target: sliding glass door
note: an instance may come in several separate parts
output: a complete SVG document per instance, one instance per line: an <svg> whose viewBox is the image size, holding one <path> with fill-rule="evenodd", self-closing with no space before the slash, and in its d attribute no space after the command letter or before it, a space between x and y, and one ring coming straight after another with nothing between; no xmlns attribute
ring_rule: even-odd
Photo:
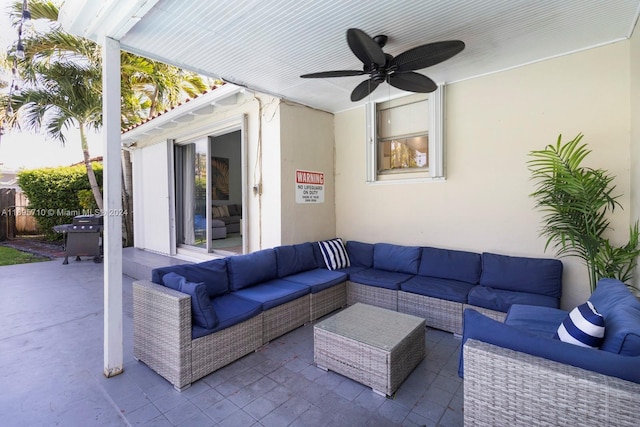
<svg viewBox="0 0 640 427"><path fill-rule="evenodd" d="M242 168L242 133L240 129L201 137L174 143L175 213L176 246L181 248L210 252L217 252L223 255L231 253L243 253L245 245L243 231L243 200L244 194Z"/></svg>
<svg viewBox="0 0 640 427"><path fill-rule="evenodd" d="M176 219L176 240L178 244L208 249L207 220L209 216L208 185L207 177L208 173L208 139L204 138L187 144L175 145L174 157L175 161Z"/></svg>

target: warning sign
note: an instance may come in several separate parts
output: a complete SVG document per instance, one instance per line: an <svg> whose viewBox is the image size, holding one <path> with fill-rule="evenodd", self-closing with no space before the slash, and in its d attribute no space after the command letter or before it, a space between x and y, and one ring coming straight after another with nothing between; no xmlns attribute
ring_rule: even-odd
<svg viewBox="0 0 640 427"><path fill-rule="evenodd" d="M296 203L324 203L324 173L322 172L307 171L301 170L296 170L295 174L296 198Z"/></svg>

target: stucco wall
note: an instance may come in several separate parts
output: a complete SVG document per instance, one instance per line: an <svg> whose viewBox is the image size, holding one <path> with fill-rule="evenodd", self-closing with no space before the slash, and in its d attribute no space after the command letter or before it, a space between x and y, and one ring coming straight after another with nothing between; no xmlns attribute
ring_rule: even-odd
<svg viewBox="0 0 640 427"><path fill-rule="evenodd" d="M135 243L136 247L166 254L171 253L171 236L173 231L169 217L171 206L169 195L172 176L170 172L172 165L167 140L185 141L197 137L221 134L236 130L244 115L246 119L245 137L248 143L245 152L246 171L243 177L247 189L245 196L245 217L249 252L280 244L279 221L280 190L279 161L273 163L269 155L279 148L279 121L271 120L278 109L278 99L264 95L255 95L248 92L239 96L235 105L220 106L211 114L197 116L194 120L177 125L138 139L134 149L134 193L136 212ZM254 192L250 189L258 183L262 176L263 195ZM258 173L262 163L263 173ZM260 150L264 155L260 161Z"/></svg>
<svg viewBox="0 0 640 427"><path fill-rule="evenodd" d="M172 173L171 146L166 140L186 141L196 137L222 134L233 129L242 115L247 117L244 184L245 188L245 217L249 252L280 245L335 237L334 170L334 132L333 115L296 104L283 102L276 98L247 92L240 97L237 105L223 108L138 140L134 152L134 180L136 211L135 243L137 247L168 254L172 251L172 234L174 230L170 226ZM320 204L297 204L295 198L295 169L313 170L325 173L325 202ZM239 203L234 190L233 203Z"/></svg>
<svg viewBox="0 0 640 427"><path fill-rule="evenodd" d="M630 55L630 112L631 148L631 180L632 184L631 193L631 206L630 213L632 222L640 218L640 30L637 24L632 36L629 49ZM640 266L637 266L634 283L637 288L640 288Z"/></svg>
<svg viewBox="0 0 640 427"><path fill-rule="evenodd" d="M555 256L553 251L544 252L545 241L537 236L542 214L534 209L534 200L527 196L534 190L527 167L528 153L554 143L559 134L571 139L581 131L592 151L588 164L608 170L617 177L615 184L623 196L619 200L626 211L617 210L612 219L614 240L621 241L627 236L630 205L630 177L629 42L625 41L491 75L452 84L447 87L445 102L446 181L420 184L365 184L365 111L360 108L335 115L336 141L336 233L343 238L363 241L421 245L528 256ZM565 258L563 307L572 307L585 300L589 293L586 271L577 259Z"/></svg>
<svg viewBox="0 0 640 427"><path fill-rule="evenodd" d="M281 222L282 244L289 244L326 239L335 237L334 156L334 138L333 115L296 104L282 102L280 115L281 131L281 177L282 211ZM296 203L295 178L296 169L324 173L324 203Z"/></svg>

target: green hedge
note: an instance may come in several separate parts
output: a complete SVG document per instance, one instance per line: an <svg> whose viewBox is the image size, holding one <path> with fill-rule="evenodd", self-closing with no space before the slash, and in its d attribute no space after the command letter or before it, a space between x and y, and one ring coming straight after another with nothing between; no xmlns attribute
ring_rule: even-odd
<svg viewBox="0 0 640 427"><path fill-rule="evenodd" d="M62 237L53 231L53 226L61 224L67 224L71 222L74 216L78 215L95 213L97 208L95 203L92 199L87 197L87 191L92 195L84 164L75 166L25 170L18 173L18 184L29 200L29 205L26 213L35 216L41 232L51 239ZM102 163L92 163L98 184L102 187Z"/></svg>

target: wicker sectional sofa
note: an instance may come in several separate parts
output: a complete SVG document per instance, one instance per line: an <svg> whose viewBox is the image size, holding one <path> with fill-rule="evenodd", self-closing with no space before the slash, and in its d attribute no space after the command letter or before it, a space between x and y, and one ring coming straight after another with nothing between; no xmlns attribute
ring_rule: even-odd
<svg viewBox="0 0 640 427"><path fill-rule="evenodd" d="M425 318L428 326L458 334L462 334L464 308L473 308L492 318L502 321L511 304L527 304L558 308L560 303L563 265L559 260L551 259L506 256L492 253L480 253L430 247L404 246L385 243L372 244L350 241L345 244L351 263L347 285L348 305L359 302L378 306Z"/></svg>
<svg viewBox="0 0 640 427"><path fill-rule="evenodd" d="M640 302L623 283L614 279L601 279L589 300L604 319L604 337L599 349L581 347L553 338L559 326L569 316L567 311L539 306L513 305L503 324L472 310L465 311L464 319L465 323L459 373L464 379L465 425L498 425L521 426L541 425L558 426L637 426L640 419L638 408L640 404Z"/></svg>
<svg viewBox="0 0 640 427"><path fill-rule="evenodd" d="M185 264L155 269L152 273L152 281L141 280L133 282L134 357L143 362L174 385L177 390L184 390L193 382L253 351L279 336L341 307L346 304L346 273L317 267L316 256L312 243L304 243L194 264ZM182 279L181 288L175 288L176 276Z"/></svg>
<svg viewBox="0 0 640 427"><path fill-rule="evenodd" d="M464 307L472 306L495 319L503 319L512 303L536 304L558 308L561 288L562 264L558 260L515 257L487 253L483 254L435 248L349 241L345 247L350 262L348 266L330 271L317 242L288 245L196 264L174 265L153 270L151 281L136 281L133 285L134 321L134 356L172 383L176 389L182 390L198 379L255 350L279 336L348 304L362 302L425 318L428 326L461 334Z"/></svg>

